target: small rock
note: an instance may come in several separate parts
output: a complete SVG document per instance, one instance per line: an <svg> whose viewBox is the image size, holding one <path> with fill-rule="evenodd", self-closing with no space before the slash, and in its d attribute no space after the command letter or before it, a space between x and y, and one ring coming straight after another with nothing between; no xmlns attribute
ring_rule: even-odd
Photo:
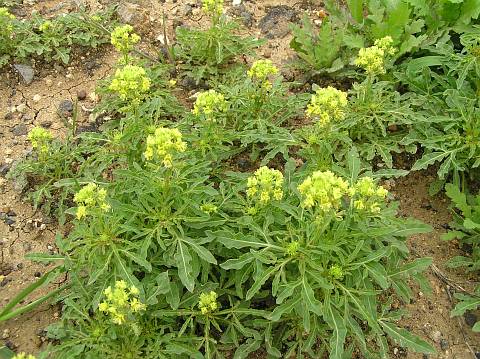
<svg viewBox="0 0 480 359"><path fill-rule="evenodd" d="M192 6L187 4L188 5L185 5L183 10L184 16L191 16L193 14L193 10Z"/></svg>
<svg viewBox="0 0 480 359"><path fill-rule="evenodd" d="M239 6L242 2L242 0L233 0L232 3L233 6Z"/></svg>
<svg viewBox="0 0 480 359"><path fill-rule="evenodd" d="M38 94L35 94L33 97L33 102L37 103L38 102L43 98Z"/></svg>
<svg viewBox="0 0 480 359"><path fill-rule="evenodd" d="M434 342L439 343L441 339L442 335L442 333L441 332L437 330L432 333L431 338Z"/></svg>
<svg viewBox="0 0 480 359"><path fill-rule="evenodd" d="M36 271L34 275L36 278L40 278L41 276L41 272L37 271L37 273Z"/></svg>
<svg viewBox="0 0 480 359"><path fill-rule="evenodd" d="M252 13L247 11L244 11L240 13L240 17L242 18L243 23L246 27L251 28L253 25L255 21Z"/></svg>
<svg viewBox="0 0 480 359"><path fill-rule="evenodd" d="M429 359L429 355L427 354L423 354L422 359Z"/></svg>
<svg viewBox="0 0 480 359"><path fill-rule="evenodd" d="M11 167L11 165L9 164L0 164L0 176L5 177L10 169Z"/></svg>
<svg viewBox="0 0 480 359"><path fill-rule="evenodd" d="M6 339L9 338L10 334L10 333L9 329L4 329L2 333L2 339Z"/></svg>
<svg viewBox="0 0 480 359"><path fill-rule="evenodd" d="M131 24L138 21L140 17L138 13L138 5L134 4L126 3L122 3L117 9L117 13L122 22Z"/></svg>
<svg viewBox="0 0 480 359"><path fill-rule="evenodd" d="M50 79L46 79L45 82L48 87L51 87L53 85L53 81Z"/></svg>
<svg viewBox="0 0 480 359"><path fill-rule="evenodd" d="M24 268L24 264L22 263L18 263L16 267L17 267L18 270L22 270Z"/></svg>
<svg viewBox="0 0 480 359"><path fill-rule="evenodd" d="M0 287L3 287L7 285L9 281L9 279L4 277L0 282Z"/></svg>
<svg viewBox="0 0 480 359"><path fill-rule="evenodd" d="M24 103L20 103L22 104L17 105L15 109L17 112L22 113L26 110L26 104Z"/></svg>
<svg viewBox="0 0 480 359"><path fill-rule="evenodd" d="M87 94L85 90L81 90L77 92L77 96L78 100L82 101L86 99L87 95Z"/></svg>
<svg viewBox="0 0 480 359"><path fill-rule="evenodd" d="M19 124L13 127L12 132L15 136L19 136L26 135L28 131L27 128L28 127L24 124Z"/></svg>
<svg viewBox="0 0 480 359"><path fill-rule="evenodd" d="M25 84L29 85L33 81L34 75L34 71L32 67L28 65L20 64L15 64L13 65L15 69L20 75L25 83Z"/></svg>
<svg viewBox="0 0 480 359"><path fill-rule="evenodd" d="M464 314L464 318L466 323L469 327L473 327L478 320L476 315L470 311L468 311Z"/></svg>
<svg viewBox="0 0 480 359"><path fill-rule="evenodd" d="M448 341L445 339L441 339L440 342L440 346L442 350L447 350L449 347Z"/></svg>
<svg viewBox="0 0 480 359"><path fill-rule="evenodd" d="M58 113L63 117L70 117L73 113L73 102L69 100L63 100L59 105L58 109Z"/></svg>

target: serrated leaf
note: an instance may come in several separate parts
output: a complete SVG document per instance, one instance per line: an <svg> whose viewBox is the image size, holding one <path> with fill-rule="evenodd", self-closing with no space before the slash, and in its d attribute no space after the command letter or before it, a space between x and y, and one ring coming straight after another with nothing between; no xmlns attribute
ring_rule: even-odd
<svg viewBox="0 0 480 359"><path fill-rule="evenodd" d="M436 353L435 349L429 344L423 340L404 329L396 326L390 323L381 321L381 324L385 332L400 345L421 353L428 354L432 354Z"/></svg>

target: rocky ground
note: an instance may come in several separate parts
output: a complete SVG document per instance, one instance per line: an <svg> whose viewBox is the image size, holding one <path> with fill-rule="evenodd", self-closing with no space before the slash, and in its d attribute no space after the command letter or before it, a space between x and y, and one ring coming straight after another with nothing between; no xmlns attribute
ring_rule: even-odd
<svg viewBox="0 0 480 359"><path fill-rule="evenodd" d="M8 170L31 149L25 135L36 125L47 127L58 136L63 136L68 128L59 113L71 112L76 102L79 109L79 124L85 126L95 121L90 112L98 99L95 93L96 82L112 73L116 58L110 48L106 47L99 51L79 53L68 67L55 64L29 64L4 68L0 73L0 307L4 305L19 291L45 273L49 268L24 259L25 254L36 252L55 253L54 236L63 230L54 219L35 209L22 195L22 182L5 180ZM402 321L403 326L433 343L438 351L438 355L422 356L394 347L392 356L398 358L480 358L480 335L474 335L469 328L475 321L477 313L469 313L463 318L451 318L449 312L455 304L452 295L458 286L471 291L477 278L445 267L445 261L461 252L456 242L445 243L439 239L450 219L447 201L442 197L429 198L427 188L434 176L428 173L415 173L401 180L389 182L391 190L400 202L402 214L413 216L435 227L432 233L414 237L409 242L413 257L433 256L435 267L427 273L433 290L432 294L416 291L416 299L410 303L396 303L408 310L409 316ZM299 20L305 12L319 22L317 10L321 10L320 1L299 1L295 3L283 0L241 1L237 6L228 0L226 8L229 15L238 18L245 26L244 33L268 39L258 55L271 59L283 68L285 76L293 76L288 67L288 61L294 54L289 48L290 39L289 24ZM121 21L132 23L144 39L141 48L146 52L158 50L164 40L162 18L165 13L168 42L174 42L174 27L179 26L203 26L204 19L196 0L139 0L135 2L121 2L117 10ZM59 317L59 310L56 306L43 305L33 312L0 324L0 346L3 342L9 347L32 353L38 352L45 344L44 328ZM109 5L108 1L84 0L63 1L49 0L45 1L32 1L16 10L16 16L29 16L34 9L47 16L51 16L73 10L81 4L93 11ZM64 279L60 277L57 282L37 293L29 300L46 293Z"/></svg>

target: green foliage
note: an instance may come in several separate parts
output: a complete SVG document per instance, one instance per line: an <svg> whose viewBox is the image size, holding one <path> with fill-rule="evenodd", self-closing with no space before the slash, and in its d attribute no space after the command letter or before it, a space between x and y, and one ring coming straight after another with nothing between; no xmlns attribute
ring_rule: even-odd
<svg viewBox="0 0 480 359"><path fill-rule="evenodd" d="M177 45L174 47L173 52L176 58L181 61L178 66L197 81L217 75L224 72L233 61L240 55L252 55L253 49L259 46L261 42L251 37L243 37L234 33L240 27L233 21L228 20L223 16L218 16L212 13L211 24L206 30L192 29L181 27L176 28Z"/></svg>
<svg viewBox="0 0 480 359"><path fill-rule="evenodd" d="M91 16L86 13L71 13L48 20L35 13L30 20L21 20L7 14L0 13L0 24L4 30L0 36L0 67L14 60L21 61L33 58L38 58L48 61L60 61L66 64L70 59L71 50L74 46L95 48L109 41L108 30L113 19L113 11L109 10Z"/></svg>
<svg viewBox="0 0 480 359"><path fill-rule="evenodd" d="M461 192L458 187L452 184L445 185L446 193L451 200L454 208L453 214L454 219L451 224L452 230L446 233L442 238L446 240L458 239L462 244L470 252L469 256L458 256L451 259L449 263L450 267L462 267L469 271L477 272L480 268L480 195L475 196ZM452 312L452 316L458 316L462 315L468 310L474 310L480 307L480 286L477 286L474 295L456 294L455 297L460 301ZM473 326L473 331L480 332L480 321Z"/></svg>

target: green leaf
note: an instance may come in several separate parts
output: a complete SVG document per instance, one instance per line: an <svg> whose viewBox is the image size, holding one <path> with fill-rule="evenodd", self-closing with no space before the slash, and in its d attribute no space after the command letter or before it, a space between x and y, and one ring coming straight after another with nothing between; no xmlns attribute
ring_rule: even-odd
<svg viewBox="0 0 480 359"><path fill-rule="evenodd" d="M480 332L480 321L478 322L476 322L474 326L472 328L473 331L476 332Z"/></svg>
<svg viewBox="0 0 480 359"><path fill-rule="evenodd" d="M347 4L351 14L353 18L356 22L361 23L363 19L363 4L364 0L347 0Z"/></svg>
<svg viewBox="0 0 480 359"><path fill-rule="evenodd" d="M226 270L234 269L237 270L243 268L246 264L251 263L254 259L255 257L250 253L246 253L236 259L230 259L220 265L220 267Z"/></svg>
<svg viewBox="0 0 480 359"><path fill-rule="evenodd" d="M304 277L302 283L302 299L303 301L306 305L309 310L310 311L320 316L322 315L321 303L316 299L313 290L309 284Z"/></svg>
<svg viewBox="0 0 480 359"><path fill-rule="evenodd" d="M330 339L330 352L329 359L343 359L345 341L347 332L346 328L345 323L339 312L330 304L326 306L327 316L326 314L325 319L329 325L333 330L332 335Z"/></svg>
<svg viewBox="0 0 480 359"><path fill-rule="evenodd" d="M275 308L271 314L268 319L274 322L279 321L283 314L286 313L290 314L295 306L300 302L301 298L302 297L298 296L288 300L282 304L275 307Z"/></svg>
<svg viewBox="0 0 480 359"><path fill-rule="evenodd" d="M456 298L460 300L452 311L451 314L453 316L458 316L462 315L468 310L474 310L480 307L480 297L471 297L466 295L460 294L456 294L455 297Z"/></svg>
<svg viewBox="0 0 480 359"><path fill-rule="evenodd" d="M435 354L436 352L434 348L429 344L423 340L418 337L413 335L409 332L403 328L399 328L392 324L387 322L380 321L381 324L385 332L392 338L400 345L421 353L428 354Z"/></svg>
<svg viewBox="0 0 480 359"><path fill-rule="evenodd" d="M217 264L217 261L211 252L206 248L198 244L192 239L188 238L183 238L184 242L188 243L193 250L197 253L199 257L212 264Z"/></svg>
<svg viewBox="0 0 480 359"><path fill-rule="evenodd" d="M248 291L246 294L246 300L250 300L260 289L262 286L270 277L273 274L278 270L278 266L274 266L258 274L253 285L252 286Z"/></svg>
<svg viewBox="0 0 480 359"><path fill-rule="evenodd" d="M452 201L455 205L462 213L464 217L470 217L471 215L471 209L467 202L467 199L465 194L461 192L458 186L450 183L449 183L445 185L445 190L447 195Z"/></svg>
<svg viewBox="0 0 480 359"><path fill-rule="evenodd" d="M14 352L7 347L3 346L1 347L0 348L0 359L10 359L14 357L15 356L15 352Z"/></svg>
<svg viewBox="0 0 480 359"><path fill-rule="evenodd" d="M423 157L418 160L417 160L411 170L413 171L417 171L423 169L424 169L438 161L440 161L444 159L448 153L442 152L430 152L432 153L427 153L422 156Z"/></svg>
<svg viewBox="0 0 480 359"><path fill-rule="evenodd" d="M192 293L195 285L195 278L193 277L192 266L191 261L192 263L192 258L189 251L187 246L183 242L182 240L179 240L177 246L177 251L174 257L178 271L179 276L181 281L186 288Z"/></svg>
<svg viewBox="0 0 480 359"><path fill-rule="evenodd" d="M390 277L409 275L426 270L431 264L433 259L429 257L425 257L427 258L421 258L414 260L414 261L402 266L397 270L391 273L390 272Z"/></svg>

